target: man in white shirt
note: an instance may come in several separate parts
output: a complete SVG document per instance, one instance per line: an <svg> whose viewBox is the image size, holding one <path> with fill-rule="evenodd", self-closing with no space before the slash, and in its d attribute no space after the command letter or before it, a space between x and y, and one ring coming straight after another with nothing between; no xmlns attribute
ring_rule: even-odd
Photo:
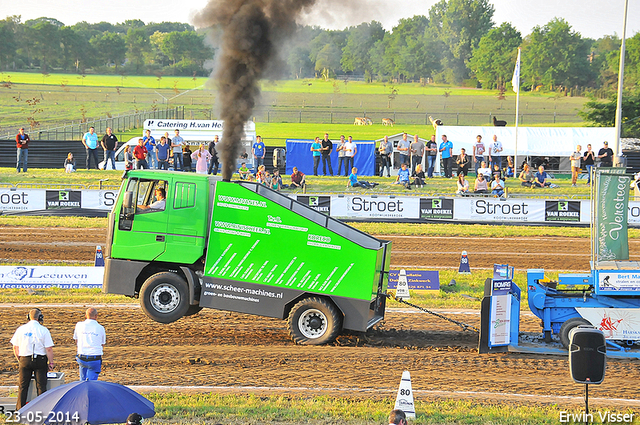
<svg viewBox="0 0 640 425"><path fill-rule="evenodd" d="M38 396L47 390L47 372L53 369L54 365L53 348L53 342L49 330L41 324L44 318L40 309L32 309L29 313L29 322L19 327L14 334L10 341L13 347L14 354L19 363L19 381L18 398L16 406L16 411L26 404L29 386L32 376L35 375Z"/></svg>
<svg viewBox="0 0 640 425"><path fill-rule="evenodd" d="M101 370L103 346L106 342L106 335L104 327L97 322L97 310L94 308L88 308L85 313L86 317L85 321L77 323L75 328L73 337L77 342L77 353L76 360L79 365L79 369L80 381L91 380L97 380Z"/></svg>
<svg viewBox="0 0 640 425"><path fill-rule="evenodd" d="M349 177L349 172L354 166L355 156L357 153L357 144L353 141L352 136L348 136L348 140L345 144L343 148L345 152L346 163L345 168L345 177Z"/></svg>
<svg viewBox="0 0 640 425"><path fill-rule="evenodd" d="M502 162L501 153L503 150L502 143L497 140L497 135L493 135L493 142L489 148L489 161L491 168L497 164L502 171Z"/></svg>

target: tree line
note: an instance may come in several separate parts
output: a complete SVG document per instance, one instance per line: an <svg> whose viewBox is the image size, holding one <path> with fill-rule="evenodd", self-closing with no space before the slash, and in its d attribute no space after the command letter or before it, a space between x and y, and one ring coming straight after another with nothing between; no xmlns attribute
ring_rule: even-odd
<svg viewBox="0 0 640 425"><path fill-rule="evenodd" d="M292 41L281 49L285 66L285 78L336 77L355 75L367 81L382 80L437 82L493 89L509 89L518 47L522 47L521 86L523 90L565 90L577 87L611 89L616 87L620 40L614 35L595 40L583 37L561 18L555 18L544 25L535 27L529 35L524 36L509 23L494 24L494 6L486 0L442 0L430 8L428 16L418 15L401 20L391 31L386 31L379 22L373 21L339 30L328 30L315 26L299 26ZM82 22L69 26L49 17L21 22L20 16L12 16L0 21L0 70L20 70L37 69L45 73L53 69L71 72L84 72L89 69L99 73L188 75L205 75L209 73L207 66L214 60L215 50L204 40L211 29L195 30L191 25L172 22L148 23L138 20L129 20L119 24ZM635 88L640 77L640 32L627 41L626 87Z"/></svg>

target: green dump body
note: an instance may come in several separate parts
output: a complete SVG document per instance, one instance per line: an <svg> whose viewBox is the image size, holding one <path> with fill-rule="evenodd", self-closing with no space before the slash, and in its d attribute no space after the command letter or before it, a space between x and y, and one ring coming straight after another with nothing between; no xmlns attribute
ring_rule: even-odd
<svg viewBox="0 0 640 425"><path fill-rule="evenodd" d="M343 315L342 329L365 331L384 317L391 242L377 239L296 201L284 194L252 182L226 182L214 176L155 171L132 171L127 173L120 195L111 215L104 285L104 292L137 296L145 280L154 273L173 270L189 283L190 305L285 319L295 302L314 295L331 301ZM164 185L166 192L166 208L158 212L124 210L123 192L133 192L136 199L142 199L140 186Z"/></svg>

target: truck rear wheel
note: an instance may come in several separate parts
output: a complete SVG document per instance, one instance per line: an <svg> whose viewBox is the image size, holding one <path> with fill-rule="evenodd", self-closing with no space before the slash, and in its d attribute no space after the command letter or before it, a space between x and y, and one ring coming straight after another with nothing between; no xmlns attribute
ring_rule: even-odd
<svg viewBox="0 0 640 425"><path fill-rule="evenodd" d="M187 312L189 308L188 293L188 287L186 282L182 277L170 272L162 272L153 275L146 280L143 285L140 292L140 301L142 309L149 318L161 323L171 323L183 317Z"/></svg>
<svg viewBox="0 0 640 425"><path fill-rule="evenodd" d="M575 328L581 325L587 325L591 326L591 323L585 319L581 317L576 317L569 319L563 323L560 329L559 336L561 342L564 348L568 348L570 340L569 335L570 331Z"/></svg>
<svg viewBox="0 0 640 425"><path fill-rule="evenodd" d="M288 324L290 334L294 342L305 345L319 345L333 342L342 329L342 318L340 312L329 302L322 298L316 297L310 297L298 302L292 309L289 315Z"/></svg>

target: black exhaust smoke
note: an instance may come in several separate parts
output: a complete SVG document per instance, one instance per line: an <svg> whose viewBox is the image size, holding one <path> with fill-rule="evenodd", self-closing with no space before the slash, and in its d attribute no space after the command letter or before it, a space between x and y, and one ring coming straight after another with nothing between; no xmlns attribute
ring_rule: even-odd
<svg viewBox="0 0 640 425"><path fill-rule="evenodd" d="M295 20L300 11L312 5L316 0L210 0L208 5L194 18L196 25L203 27L217 27L223 31L219 41L220 51L216 58L216 72L212 77L217 81L219 94L217 100L220 104L220 114L224 124L223 136L218 149L223 164L222 171L223 179L230 180L236 168L236 160L239 156L244 129L244 125L250 118L257 99L260 93L258 85L260 79L264 77L267 70L278 58L277 48L295 28Z"/></svg>

